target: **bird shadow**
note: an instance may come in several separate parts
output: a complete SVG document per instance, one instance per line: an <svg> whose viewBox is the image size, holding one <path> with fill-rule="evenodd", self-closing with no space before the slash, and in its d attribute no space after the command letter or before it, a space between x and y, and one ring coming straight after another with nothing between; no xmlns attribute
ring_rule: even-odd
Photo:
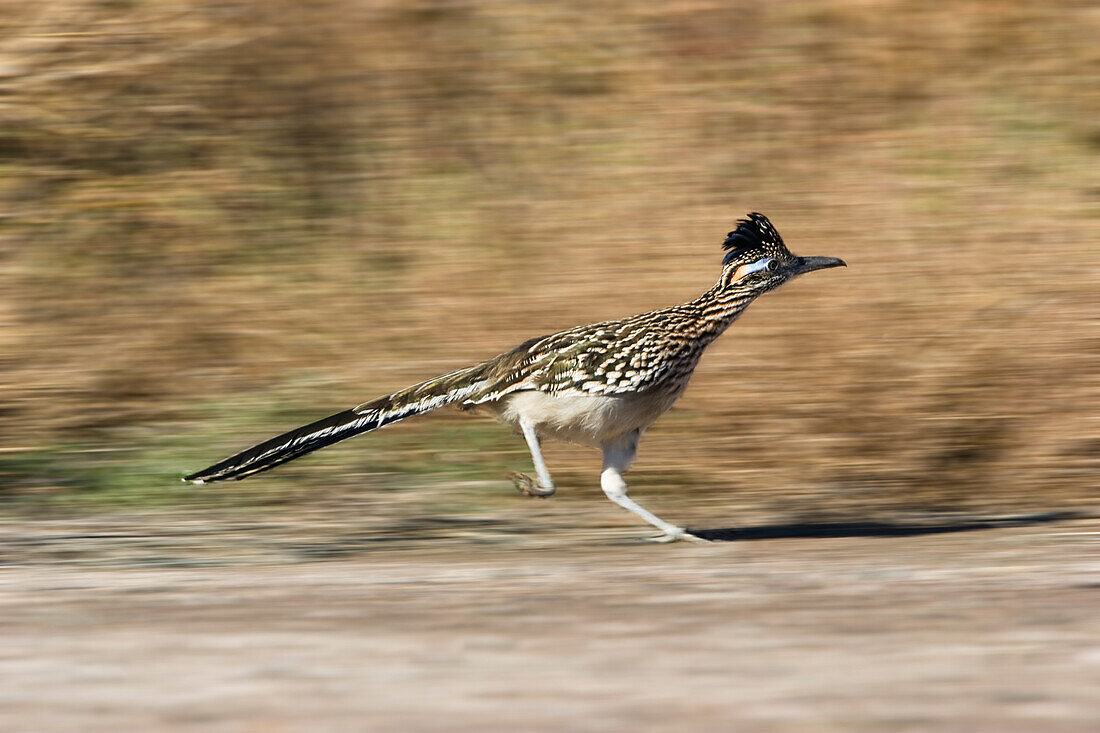
<svg viewBox="0 0 1100 733"><path fill-rule="evenodd" d="M1082 517L1078 512L1049 512L1045 513L989 518L967 519L936 522L922 522L902 523L882 521L826 522L795 522L755 526L706 529L687 529L691 534L710 541L743 541L777 539L833 538L854 537L904 537L1043 525Z"/></svg>

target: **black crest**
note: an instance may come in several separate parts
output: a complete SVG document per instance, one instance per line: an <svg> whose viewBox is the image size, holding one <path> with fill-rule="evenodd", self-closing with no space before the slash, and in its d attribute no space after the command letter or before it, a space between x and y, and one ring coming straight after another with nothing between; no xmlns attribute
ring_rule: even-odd
<svg viewBox="0 0 1100 733"><path fill-rule="evenodd" d="M723 260L723 267L734 259L748 252L758 251L762 254L772 253L785 250L785 246L779 234L765 215L753 211L746 219L739 220L736 229L729 232L723 246L727 253Z"/></svg>

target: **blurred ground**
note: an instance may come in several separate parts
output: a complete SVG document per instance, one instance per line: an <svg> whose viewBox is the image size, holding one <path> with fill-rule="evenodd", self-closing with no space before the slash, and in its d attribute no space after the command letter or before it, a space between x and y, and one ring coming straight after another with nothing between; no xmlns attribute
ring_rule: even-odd
<svg viewBox="0 0 1100 733"><path fill-rule="evenodd" d="M1047 516L1003 518L983 530L963 516L931 526L908 518L891 525L912 535L888 537L849 526L847 536L661 546L638 543L635 525L610 529L588 516L570 517L550 501L533 504L533 516L448 518L423 515L388 533L342 514L316 512L298 522L218 517L141 517L113 515L98 522L5 525L0 549L11 562L0 576L0 611L6 639L0 658L0 727L9 732L229 731L674 731L691 730L1048 733L1093 731L1100 712L1097 520Z"/></svg>

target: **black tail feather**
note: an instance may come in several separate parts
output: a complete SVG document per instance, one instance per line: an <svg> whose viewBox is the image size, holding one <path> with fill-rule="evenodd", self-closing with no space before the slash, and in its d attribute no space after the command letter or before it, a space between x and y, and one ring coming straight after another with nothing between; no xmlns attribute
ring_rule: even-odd
<svg viewBox="0 0 1100 733"><path fill-rule="evenodd" d="M282 434L238 453L207 468L184 477L184 481L203 483L232 479L241 479L269 469L321 448L413 415L423 413L464 399L484 385L483 374L486 365L478 365L418 384L396 393L333 415Z"/></svg>
<svg viewBox="0 0 1100 733"><path fill-rule="evenodd" d="M380 423L369 414L360 414L352 410L347 410L284 433L238 453L205 469L186 476L183 480L201 483L231 479L242 479L253 474L269 469L305 454L353 436L379 427Z"/></svg>

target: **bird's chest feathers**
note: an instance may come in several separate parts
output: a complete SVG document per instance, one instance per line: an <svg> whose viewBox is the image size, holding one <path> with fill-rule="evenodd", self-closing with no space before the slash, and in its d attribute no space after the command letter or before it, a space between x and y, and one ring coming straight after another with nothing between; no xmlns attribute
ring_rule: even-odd
<svg viewBox="0 0 1100 733"><path fill-rule="evenodd" d="M514 393L502 400L496 410L501 420L518 428L522 420L533 424L541 437L599 447L624 434L647 427L672 406L682 390L672 392L662 391L656 394L596 395L577 393L550 393L533 390Z"/></svg>

